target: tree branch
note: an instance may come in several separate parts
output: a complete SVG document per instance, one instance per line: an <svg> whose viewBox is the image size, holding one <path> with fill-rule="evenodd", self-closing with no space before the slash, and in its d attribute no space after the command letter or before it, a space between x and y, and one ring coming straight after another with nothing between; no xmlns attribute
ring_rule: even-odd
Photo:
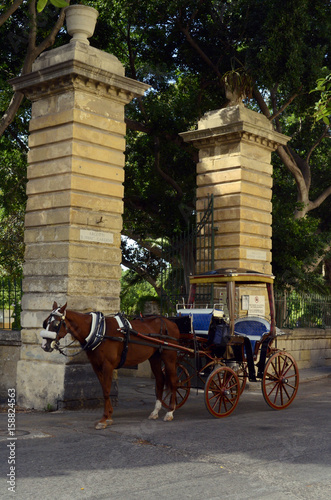
<svg viewBox="0 0 331 500"><path fill-rule="evenodd" d="M330 186L324 190L323 193L318 196L315 200L314 202L310 201L308 209L308 211L310 211L320 206L331 194L331 186Z"/></svg>
<svg viewBox="0 0 331 500"><path fill-rule="evenodd" d="M128 118L125 118L125 122L127 126L130 130L142 132L148 134L149 134L152 132L152 128L151 127L141 123L142 122L137 122Z"/></svg>
<svg viewBox="0 0 331 500"><path fill-rule="evenodd" d="M53 44L56 36L63 24L65 15L64 13L64 9L61 9L58 19L51 32L37 48L35 44L37 32L36 7L36 0L32 0L29 4L29 13L31 20L31 25L29 34L29 38L27 50L22 69L21 74L26 74L31 72L33 63L38 56L47 48ZM15 92L6 111L3 115L0 121L0 137L6 129L14 119L24 97L23 93L19 92Z"/></svg>
<svg viewBox="0 0 331 500"><path fill-rule="evenodd" d="M294 177L297 183L302 181L303 179L302 173L295 161L293 157L289 154L290 150L286 151L284 147L285 146L279 146L276 151L287 168L292 174Z"/></svg>
<svg viewBox="0 0 331 500"><path fill-rule="evenodd" d="M300 87L297 93L293 94L276 112L274 111L273 115L269 117L270 121L274 120L286 109L299 94L302 87Z"/></svg>
<svg viewBox="0 0 331 500"><path fill-rule="evenodd" d="M155 140L155 158L154 165L156 170L159 174L177 193L177 199L181 199L183 196L183 192L179 185L177 184L175 180L163 171L160 166L160 142L158 137L156 137Z"/></svg>
<svg viewBox="0 0 331 500"><path fill-rule="evenodd" d="M136 265L130 261L126 260L122 255L122 265L132 270L138 274L138 275L146 281L151 284L151 285L155 290L158 296L160 297L161 293L161 287L157 285L157 281L143 268L138 265Z"/></svg>
<svg viewBox="0 0 331 500"><path fill-rule="evenodd" d="M313 272L318 266L325 258L328 253L330 252L331 248L331 246L329 242L323 250L323 253L310 265L305 268L306 272Z"/></svg>
<svg viewBox="0 0 331 500"><path fill-rule="evenodd" d="M180 30L185 36L188 42L201 57L206 63L207 65L211 67L218 77L221 79L222 77L218 69L208 57L205 53L193 39L189 31L189 28L182 25L179 20L177 22Z"/></svg>
<svg viewBox="0 0 331 500"><path fill-rule="evenodd" d="M310 158L312 154L315 149L321 142L324 138L328 136L329 132L329 126L327 125L325 125L324 131L314 144L312 146L309 151L306 160L308 164L310 162Z"/></svg>
<svg viewBox="0 0 331 500"><path fill-rule="evenodd" d="M36 48L36 57L37 57L46 49L54 44L56 36L63 25L64 24L65 14L65 9L61 9L60 13L56 22L50 33ZM68 3L70 3L70 0L68 0Z"/></svg>
<svg viewBox="0 0 331 500"><path fill-rule="evenodd" d="M18 135L14 133L11 129L11 127L9 127L8 126L7 131L11 136L18 144L23 151L27 153L28 153L29 149L18 136Z"/></svg>
<svg viewBox="0 0 331 500"><path fill-rule="evenodd" d="M24 94L20 92L15 92L7 109L0 121L0 136L3 134L6 129L14 119L15 116L21 104L24 97Z"/></svg>
<svg viewBox="0 0 331 500"><path fill-rule="evenodd" d="M127 30L127 34L126 39L128 48L129 56L130 67L132 76L133 79L137 80L136 70L135 65L135 60L134 56L131 42L130 29L130 25L128 24ZM148 120L148 116L141 96L140 95L137 99L138 101L139 107L144 118L147 124Z"/></svg>
<svg viewBox="0 0 331 500"><path fill-rule="evenodd" d="M155 243L152 239L150 240L141 238L141 236L136 234L132 232L128 229L124 229L123 235L131 239L135 242L141 247L145 249L152 254L157 258L161 258L162 256L162 249L160 245Z"/></svg>
<svg viewBox="0 0 331 500"><path fill-rule="evenodd" d="M15 0L11 6L0 16L0 28L7 20L20 6L23 2L23 0Z"/></svg>
<svg viewBox="0 0 331 500"><path fill-rule="evenodd" d="M263 114L269 119L270 119L270 112L268 107L265 101L256 84L255 84L253 88L253 95L257 102Z"/></svg>

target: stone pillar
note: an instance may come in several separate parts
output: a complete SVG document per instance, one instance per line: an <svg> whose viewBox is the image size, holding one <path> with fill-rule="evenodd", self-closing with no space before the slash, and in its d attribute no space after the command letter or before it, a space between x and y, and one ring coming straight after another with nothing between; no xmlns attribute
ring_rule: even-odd
<svg viewBox="0 0 331 500"><path fill-rule="evenodd" d="M271 122L263 115L248 109L242 103L222 109L206 113L200 121L196 131L182 133L181 135L186 142L190 142L199 149L199 162L197 166L197 213L202 212L204 205L204 201L208 195L214 194L214 225L217 229L215 237L215 268L243 268L271 274L271 250L272 218L271 214L272 178L271 152L281 145L285 145L290 138L274 131Z"/></svg>
<svg viewBox="0 0 331 500"><path fill-rule="evenodd" d="M143 95L148 86L125 77L123 66L117 58L79 41L73 41L69 44L42 54L34 64L32 73L12 80L14 89L25 93L33 103L30 125L28 181L27 190L28 197L25 226L26 253L25 257L22 308L22 347L17 376L18 402L25 406L41 408L79 397L88 398L88 386L93 391L98 383L83 354L73 359L71 363L58 353L42 352L39 334L43 321L52 309L54 299L60 304L68 303L68 308L80 311L98 310L108 314L119 310L121 263L120 239L122 225L125 137L124 106L135 97Z"/></svg>

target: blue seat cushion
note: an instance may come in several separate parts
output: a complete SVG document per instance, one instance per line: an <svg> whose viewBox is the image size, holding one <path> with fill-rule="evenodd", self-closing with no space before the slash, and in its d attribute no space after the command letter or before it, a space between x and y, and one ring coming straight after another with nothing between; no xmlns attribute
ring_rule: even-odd
<svg viewBox="0 0 331 500"><path fill-rule="evenodd" d="M184 316L187 315L192 316L193 327L195 332L197 335L208 336L209 327L212 317L213 309L207 308L209 309L204 309L179 309L176 314Z"/></svg>
<svg viewBox="0 0 331 500"><path fill-rule="evenodd" d="M254 317L247 317L243 318L240 318L235 321L235 334L242 334L248 337L252 344L252 349L254 353L256 341L261 340L262 336L270 331L270 323L266 320L262 318Z"/></svg>

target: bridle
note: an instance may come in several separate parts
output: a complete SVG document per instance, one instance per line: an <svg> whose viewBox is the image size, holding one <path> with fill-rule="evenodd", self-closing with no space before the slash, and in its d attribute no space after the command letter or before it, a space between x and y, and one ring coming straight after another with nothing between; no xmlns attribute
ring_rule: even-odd
<svg viewBox="0 0 331 500"><path fill-rule="evenodd" d="M61 307L53 310L49 316L46 324L46 328L39 333L43 339L43 345L47 345L47 341L50 341L50 346L51 350L56 349L62 354L67 357L73 357L79 354L83 351L89 350L93 350L98 347L105 337L105 316L101 313L88 313L92 316L91 331L84 341L84 346L81 342L81 349L76 353L69 356L60 346L59 339L59 334L62 326L64 325L66 333L72 333L66 323L66 310L61 313ZM66 349L74 344L78 340L74 338L72 342L65 347ZM50 326L58 319L58 321L54 326L56 331L50 330Z"/></svg>
<svg viewBox="0 0 331 500"><path fill-rule="evenodd" d="M66 317L66 311L62 312L60 311L60 307L53 310L49 316L47 322L45 329L41 330L40 334L44 341L51 340L50 348L58 350L63 355L67 356L64 351L60 348L59 341L58 337L63 324L66 330L66 334L70 332L67 327L65 319ZM59 319L55 327L55 331L49 329L51 325L58 320ZM74 341L66 347L70 347L76 340L72 340ZM78 351L74 356L80 353Z"/></svg>

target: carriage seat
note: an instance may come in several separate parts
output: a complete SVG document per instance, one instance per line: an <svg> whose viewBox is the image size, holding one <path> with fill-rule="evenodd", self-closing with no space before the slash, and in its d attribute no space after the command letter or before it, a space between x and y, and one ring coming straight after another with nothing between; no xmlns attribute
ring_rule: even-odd
<svg viewBox="0 0 331 500"><path fill-rule="evenodd" d="M194 330L197 335L208 339L208 333L214 309L210 308L193 308L191 309L177 309L177 315L182 316L191 316Z"/></svg>
<svg viewBox="0 0 331 500"><path fill-rule="evenodd" d="M251 341L253 354L255 351L255 346L257 341L260 341L263 335L270 332L270 324L265 318L250 316L252 317L246 316L248 317L239 318L235 320L235 324L234 331L235 335L239 335L248 337Z"/></svg>

